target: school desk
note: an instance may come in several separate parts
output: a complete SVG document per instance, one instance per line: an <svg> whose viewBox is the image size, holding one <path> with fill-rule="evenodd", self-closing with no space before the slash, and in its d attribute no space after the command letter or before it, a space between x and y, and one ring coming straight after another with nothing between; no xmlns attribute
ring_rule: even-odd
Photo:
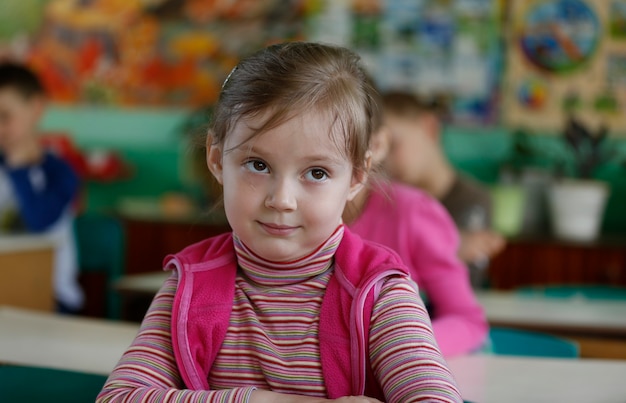
<svg viewBox="0 0 626 403"><path fill-rule="evenodd" d="M546 359L483 355L471 355L448 359L448 363L466 400L477 403L580 402L590 402L623 403L626 399L626 361L618 360ZM139 328L138 324L121 323L108 320L63 316L55 314L0 306L0 363L101 375L107 375L131 342Z"/></svg>
<svg viewBox="0 0 626 403"><path fill-rule="evenodd" d="M478 403L537 403L542 402L593 403L626 403L626 361L620 360L574 359L552 359L505 356L469 355L448 360L449 365L459 385L463 399Z"/></svg>
<svg viewBox="0 0 626 403"><path fill-rule="evenodd" d="M485 310L488 321L492 326L509 327L542 331L572 339L579 343L582 358L611 358L626 359L626 301L612 300L572 298L555 298L535 295L531 296L509 291L476 291L477 298ZM125 305L131 307L124 314L127 319L140 320L145 312L151 298L158 290L170 273L161 271L123 276L114 286L124 297Z"/></svg>
<svg viewBox="0 0 626 403"><path fill-rule="evenodd" d="M573 339L579 343L582 357L591 358L613 358L626 359L626 301L619 300L588 299L580 297L563 298L545 297L513 292L480 291L475 294L485 310L489 323L494 326L512 327L546 332Z"/></svg>
<svg viewBox="0 0 626 403"><path fill-rule="evenodd" d="M54 303L52 279L54 249L54 243L50 238L41 235L11 234L1 233L0 238L0 303L19 307L50 311L54 310Z"/></svg>
<svg viewBox="0 0 626 403"><path fill-rule="evenodd" d="M123 352L134 338L138 330L138 324L111 321L50 313L4 306L0 306L0 363L43 367L97 374L107 374L112 370Z"/></svg>
<svg viewBox="0 0 626 403"><path fill-rule="evenodd" d="M563 331L568 330L626 337L626 301L610 300L573 298L569 299L522 295L514 292L492 291L477 291L476 295L479 301L484 308L489 322L495 325L521 327L557 331ZM123 276L114 286L120 292L130 294L153 296L171 273L162 271L137 274Z"/></svg>
<svg viewBox="0 0 626 403"><path fill-rule="evenodd" d="M615 300L587 299L581 297L563 298L532 296L514 292L480 291L476 293L478 299L486 311L489 322L500 325L520 325L547 330L569 330L620 336L626 337L626 301Z"/></svg>

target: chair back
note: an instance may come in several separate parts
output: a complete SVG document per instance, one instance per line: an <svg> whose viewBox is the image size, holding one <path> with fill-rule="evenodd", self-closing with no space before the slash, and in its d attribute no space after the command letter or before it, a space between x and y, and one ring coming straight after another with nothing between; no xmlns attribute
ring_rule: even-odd
<svg viewBox="0 0 626 403"><path fill-rule="evenodd" d="M578 343L570 340L542 332L500 327L492 327L489 334L491 343L491 348L492 352L498 355L510 355L561 358L580 358L580 349Z"/></svg>
<svg viewBox="0 0 626 403"><path fill-rule="evenodd" d="M603 300L626 301L626 287L622 286L617 286L598 284L556 284L558 285L536 286L528 286L517 288L516 292L524 295L545 297L554 298L578 298L594 300Z"/></svg>
<svg viewBox="0 0 626 403"><path fill-rule="evenodd" d="M85 213L77 217L75 223L79 262L81 273L104 273L106 278L106 313L108 318L117 319L121 316L121 304L120 297L114 289L114 283L124 274L125 244L125 236L122 224L117 218L103 214L93 213Z"/></svg>
<svg viewBox="0 0 626 403"><path fill-rule="evenodd" d="M53 402L76 403L93 402L102 388L107 378L107 376L69 371L44 368L8 365L0 365L0 396L3 402Z"/></svg>

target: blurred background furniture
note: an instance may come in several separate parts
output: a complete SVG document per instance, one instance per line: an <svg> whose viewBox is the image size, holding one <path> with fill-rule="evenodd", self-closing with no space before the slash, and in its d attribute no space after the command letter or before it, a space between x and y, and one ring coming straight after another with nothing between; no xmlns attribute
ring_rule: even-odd
<svg viewBox="0 0 626 403"><path fill-rule="evenodd" d="M578 242L559 240L549 236L534 235L514 237L508 240L507 246L502 253L494 257L489 267L489 282L491 288L501 290L510 290L528 286L545 285L587 284L626 287L626 236L603 236L594 241L586 242Z"/></svg>
<svg viewBox="0 0 626 403"><path fill-rule="evenodd" d="M478 403L504 403L557 402L578 403L601 402L623 402L626 395L626 362L617 360L579 359L564 359L560 358L505 356L478 354L452 357L447 361L465 400Z"/></svg>
<svg viewBox="0 0 626 403"><path fill-rule="evenodd" d="M0 304L47 311L52 311L55 305L54 300L52 278L54 254L54 246L53 241L43 236L20 234L1 234L0 239L0 296Z"/></svg>
<svg viewBox="0 0 626 403"><path fill-rule="evenodd" d="M488 321L492 327L503 327L543 332L572 340L579 344L581 358L603 358L626 359L626 305L625 301L606 299L588 299L576 297L566 298L547 297L542 294L528 294L523 291L476 291L477 298L485 310Z"/></svg>
<svg viewBox="0 0 626 403"><path fill-rule="evenodd" d="M139 328L138 324L49 313L0 306L0 397L2 401L33 402L38 401L91 402L105 379L134 338ZM466 401L485 403L503 403L548 401L553 402L622 402L626 392L626 361L590 359L561 359L542 357L526 357L486 354L472 354L449 359L448 363ZM16 394L14 400L5 398L9 391ZM29 390L21 389L25 382ZM13 384L9 382L13 377L17 378ZM36 392L49 394L35 396ZM61 385L65 390L59 392Z"/></svg>
<svg viewBox="0 0 626 403"><path fill-rule="evenodd" d="M98 375L62 370L24 366L0 365L0 395L3 402L40 402L44 401L51 402L78 403L93 402L107 379L106 375Z"/></svg>
<svg viewBox="0 0 626 403"><path fill-rule="evenodd" d="M43 367L93 374L106 375L111 372L125 350L130 344L139 330L139 324L46 312L4 306L0 306L0 364Z"/></svg>
<svg viewBox="0 0 626 403"><path fill-rule="evenodd" d="M114 282L124 274L125 244L125 233L121 222L115 217L99 213L90 213L77 216L75 224L79 259L81 285L85 289L86 300L83 314L88 316L107 317L113 319L120 319L121 306L120 297L113 287ZM152 249L143 249L147 251Z"/></svg>
<svg viewBox="0 0 626 403"><path fill-rule="evenodd" d="M626 287L606 285L584 284L567 284L563 285L531 286L521 287L515 290L523 295L544 297L551 298L572 298L579 299L602 300L626 301Z"/></svg>
<svg viewBox="0 0 626 403"><path fill-rule="evenodd" d="M199 213L193 216L168 216L159 211L122 209L117 212L123 221L127 236L126 274L133 274L157 271L161 269L164 257L168 254L177 252L189 245L204 239L231 230L223 213Z"/></svg>
<svg viewBox="0 0 626 403"><path fill-rule="evenodd" d="M577 343L568 339L541 332L518 329L499 327L491 327L489 334L491 345L491 349L494 354L501 355L531 356L540 357L567 358L580 358L579 347Z"/></svg>

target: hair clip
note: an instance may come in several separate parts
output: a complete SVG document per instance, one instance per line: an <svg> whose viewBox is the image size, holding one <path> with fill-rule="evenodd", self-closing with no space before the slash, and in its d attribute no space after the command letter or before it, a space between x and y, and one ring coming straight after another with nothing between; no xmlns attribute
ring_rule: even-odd
<svg viewBox="0 0 626 403"><path fill-rule="evenodd" d="M222 91L226 85L233 74L236 70L237 70L238 66L237 64L230 72L224 81L221 87Z"/></svg>

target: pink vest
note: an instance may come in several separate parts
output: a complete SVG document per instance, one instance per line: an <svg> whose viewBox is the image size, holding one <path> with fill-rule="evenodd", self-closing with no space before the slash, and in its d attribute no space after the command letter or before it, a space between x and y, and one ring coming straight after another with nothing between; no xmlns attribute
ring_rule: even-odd
<svg viewBox="0 0 626 403"><path fill-rule="evenodd" d="M368 333L372 308L379 291L382 280L391 275L408 276L408 271L397 255L389 249L363 240L349 231L346 226L342 240L335 254L335 273L331 278L321 305L319 338L322 369L329 399L352 395L364 395L382 397L382 391L376 382L366 382L366 378L374 379L369 361L368 342ZM208 374L226 333L233 304L237 264L231 233L226 233L194 244L175 255L166 256L164 268L178 270L179 280L172 313L172 343L176 360L183 380L189 389L208 390Z"/></svg>

